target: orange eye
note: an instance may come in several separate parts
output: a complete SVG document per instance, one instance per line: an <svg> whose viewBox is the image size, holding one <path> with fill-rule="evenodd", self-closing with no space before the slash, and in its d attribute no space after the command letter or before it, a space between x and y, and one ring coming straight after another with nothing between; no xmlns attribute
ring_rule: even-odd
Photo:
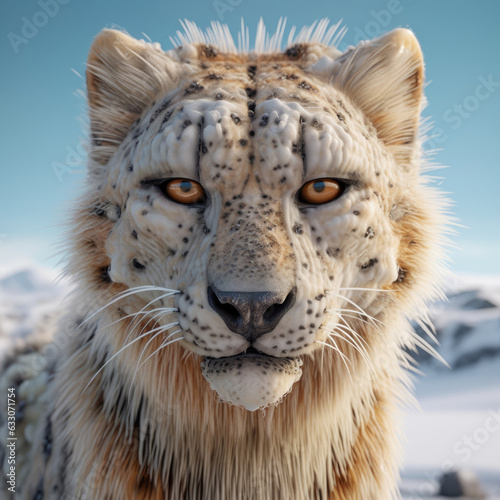
<svg viewBox="0 0 500 500"><path fill-rule="evenodd" d="M344 186L343 184L332 179L325 178L323 179L316 179L305 184L301 189L299 193L299 200L308 204L316 204L314 205L324 204L332 201L339 197L342 194Z"/></svg>
<svg viewBox="0 0 500 500"><path fill-rule="evenodd" d="M167 182L164 186L164 190L167 197L176 202L189 205L203 203L206 197L205 192L201 185L194 181L187 179L174 179Z"/></svg>

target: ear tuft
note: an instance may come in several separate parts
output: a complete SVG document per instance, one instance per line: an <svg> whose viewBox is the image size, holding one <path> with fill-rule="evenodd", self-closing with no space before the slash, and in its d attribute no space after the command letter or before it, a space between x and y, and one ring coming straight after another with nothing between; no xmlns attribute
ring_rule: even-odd
<svg viewBox="0 0 500 500"><path fill-rule="evenodd" d="M333 65L333 83L352 99L377 129L378 135L402 165L411 163L415 154L420 114L423 100L424 72L423 56L417 40L413 33L407 29L399 28L377 39L367 42L361 42L358 46L341 56Z"/></svg>
<svg viewBox="0 0 500 500"><path fill-rule="evenodd" d="M155 99L159 93L167 91L182 71L182 63L161 50L157 44L150 44L141 40L137 40L118 30L104 29L98 35L91 46L88 58L86 75L91 131L93 141L91 153L94 158L101 163L105 163L123 140L130 126Z"/></svg>

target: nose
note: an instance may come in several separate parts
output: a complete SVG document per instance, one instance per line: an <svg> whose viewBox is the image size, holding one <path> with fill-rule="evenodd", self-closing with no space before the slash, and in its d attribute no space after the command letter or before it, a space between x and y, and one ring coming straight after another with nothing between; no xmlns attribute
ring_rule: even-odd
<svg viewBox="0 0 500 500"><path fill-rule="evenodd" d="M285 314L295 303L296 295L296 286L287 294L276 292L230 292L220 291L210 285L207 291L209 304L221 317L230 330L246 338L249 342L253 342L259 337L273 330Z"/></svg>

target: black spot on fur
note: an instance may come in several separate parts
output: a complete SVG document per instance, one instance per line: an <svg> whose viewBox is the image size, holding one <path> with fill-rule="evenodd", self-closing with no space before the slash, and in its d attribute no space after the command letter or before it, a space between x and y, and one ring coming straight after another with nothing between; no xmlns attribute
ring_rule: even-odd
<svg viewBox="0 0 500 500"><path fill-rule="evenodd" d="M203 47L202 50L203 55L207 58L213 58L217 57L218 53L218 52L217 48L216 48L211 45L207 45Z"/></svg>
<svg viewBox="0 0 500 500"><path fill-rule="evenodd" d="M365 239L366 238L372 239L375 235L375 233L372 227L373 226L369 226L366 231L364 235Z"/></svg>
<svg viewBox="0 0 500 500"><path fill-rule="evenodd" d="M376 258L372 258L374 259L371 259L367 262L365 264L361 265L361 269L364 270L368 269L376 265L378 261L378 259Z"/></svg>
<svg viewBox="0 0 500 500"><path fill-rule="evenodd" d="M233 113L232 112L231 117L232 119L235 124L239 125L241 123L241 119L240 118L237 114Z"/></svg>
<svg viewBox="0 0 500 500"><path fill-rule="evenodd" d="M107 266L100 269L100 274L99 276L100 280L106 283L111 283L112 281L109 274L110 268L110 266Z"/></svg>
<svg viewBox="0 0 500 500"><path fill-rule="evenodd" d="M212 73L207 77L211 80L222 80L223 78L220 74Z"/></svg>
<svg viewBox="0 0 500 500"><path fill-rule="evenodd" d="M192 82L185 90L185 95L187 95L195 93L200 91L204 89L204 87L197 82Z"/></svg>
<svg viewBox="0 0 500 500"><path fill-rule="evenodd" d="M154 112L152 115L149 123L151 124L169 105L170 104L170 100L165 99L161 104Z"/></svg>
<svg viewBox="0 0 500 500"><path fill-rule="evenodd" d="M137 230L133 230L131 234L133 238L137 240L138 239L138 235L136 231Z"/></svg>
<svg viewBox="0 0 500 500"><path fill-rule="evenodd" d="M257 66L255 65L250 65L247 71L250 78L250 79L254 80L257 69Z"/></svg>
<svg viewBox="0 0 500 500"><path fill-rule="evenodd" d="M288 48L285 52L285 54L288 58L293 59L298 59L302 57L304 55L305 51L305 45L301 44L296 44L293 46Z"/></svg>
<svg viewBox="0 0 500 500"><path fill-rule="evenodd" d="M135 258L132 260L132 264L136 270L141 270L145 269L145 265L144 265L141 263Z"/></svg>
<svg viewBox="0 0 500 500"><path fill-rule="evenodd" d="M313 87L309 84L309 83L304 80L299 84L297 86L302 89L307 90L318 91Z"/></svg>
<svg viewBox="0 0 500 500"><path fill-rule="evenodd" d="M255 114L255 108L256 104L254 100L249 100L247 103L248 110L248 115L250 118L254 118Z"/></svg>
<svg viewBox="0 0 500 500"><path fill-rule="evenodd" d="M94 208L92 214L97 216L101 217L106 215L106 210L100 206L98 206ZM107 203L106 207L108 205Z"/></svg>
<svg viewBox="0 0 500 500"><path fill-rule="evenodd" d="M403 282L406 276L407 272L407 270L402 268L398 267L398 277L396 281L397 282Z"/></svg>
<svg viewBox="0 0 500 500"><path fill-rule="evenodd" d="M164 130L165 126L165 125L168 121L172 115L172 111L168 111L165 115L162 121L159 132L161 132Z"/></svg>
<svg viewBox="0 0 500 500"><path fill-rule="evenodd" d="M262 127L267 125L269 120L269 115L266 113L264 113L261 118L260 124L258 125Z"/></svg>
<svg viewBox="0 0 500 500"><path fill-rule="evenodd" d="M50 457L52 449L52 424L49 416L47 420L44 436L43 445L43 449L42 451L46 461Z"/></svg>

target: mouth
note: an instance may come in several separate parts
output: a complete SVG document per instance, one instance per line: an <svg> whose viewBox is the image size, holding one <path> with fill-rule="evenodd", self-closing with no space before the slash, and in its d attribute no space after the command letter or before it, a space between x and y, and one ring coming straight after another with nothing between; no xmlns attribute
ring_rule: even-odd
<svg viewBox="0 0 500 500"><path fill-rule="evenodd" d="M210 385L211 389L215 390L222 401L244 408L249 411L253 411L277 404L292 390L292 385L300 379L302 372L302 360L298 357L278 358L262 353L251 346L245 351L236 355L220 358L204 357L201 366L203 375Z"/></svg>

